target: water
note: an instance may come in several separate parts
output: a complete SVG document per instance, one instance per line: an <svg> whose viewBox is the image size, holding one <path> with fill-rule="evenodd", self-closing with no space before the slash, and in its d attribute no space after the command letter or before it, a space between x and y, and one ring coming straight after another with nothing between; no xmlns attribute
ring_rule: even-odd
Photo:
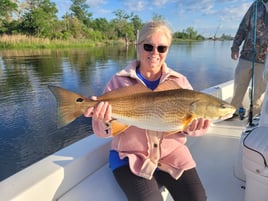
<svg viewBox="0 0 268 201"><path fill-rule="evenodd" d="M87 96L94 95L100 95L105 85L109 80L113 74L125 67L126 64L135 59L135 47L106 47L87 49L50 50L18 51L11 50L0 52L0 168L0 181L50 154L70 144L91 134L92 133L90 119L86 118L82 116L66 127L59 129L56 128L56 102L53 96L47 88L48 85L57 85L82 94ZM184 43L180 43L174 44L170 49L167 59L167 65L187 76L195 89L200 90L233 79L233 74L236 63L230 57L231 41L204 41L206 42Z"/></svg>

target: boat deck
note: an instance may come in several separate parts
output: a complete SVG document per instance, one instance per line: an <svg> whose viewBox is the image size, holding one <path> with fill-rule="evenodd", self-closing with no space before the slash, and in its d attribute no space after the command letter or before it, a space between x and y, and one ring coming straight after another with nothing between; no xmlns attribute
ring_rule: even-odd
<svg viewBox="0 0 268 201"><path fill-rule="evenodd" d="M246 122L240 122L240 120L235 121L227 121L220 123L216 124L212 126L208 134L202 137L193 140L190 145L190 149L193 156L196 161L197 165L197 169L207 193L208 201L224 201L228 200L233 201L244 201L244 187L245 183L234 176L234 167L237 162L240 144L240 139L242 131L245 128Z"/></svg>
<svg viewBox="0 0 268 201"><path fill-rule="evenodd" d="M207 193L208 201L224 201L228 200L233 201L244 201L244 182L238 179L234 175L234 166L237 160L241 134L246 124L246 120L242 121L236 119L213 124L206 135L201 137L193 137L189 138L188 143L192 154L197 164L197 169ZM84 180L78 185L59 199L61 201L71 201L75 200L86 201L94 200L95 201L111 200L118 201L125 201L126 199L114 180L113 176L107 164ZM163 195L167 201L171 201L173 200L166 190L164 190Z"/></svg>

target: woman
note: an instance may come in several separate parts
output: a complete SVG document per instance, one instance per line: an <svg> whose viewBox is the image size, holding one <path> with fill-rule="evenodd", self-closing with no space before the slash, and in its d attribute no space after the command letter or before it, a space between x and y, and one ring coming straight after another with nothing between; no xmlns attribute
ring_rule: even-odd
<svg viewBox="0 0 268 201"><path fill-rule="evenodd" d="M174 200L187 201L202 201L206 200L206 194L195 168L195 163L190 153L188 148L185 144L187 135L196 136L204 134L207 130L210 124L209 120L201 119L193 121L191 125L183 131L170 135L166 135L162 132L146 130L131 126L119 135L115 136L112 142L109 158L110 166L118 183L130 201L158 201L163 200L159 191L158 184L163 185L168 189ZM186 77L174 71L167 66L165 61L172 39L172 35L171 31L163 21L153 21L144 25L139 35L137 47L138 60L134 61L123 70L116 74L107 85L105 91L110 91L118 88L135 84L139 82L143 84L152 90L156 89L160 83L172 81L182 88L192 89L192 88ZM112 136L105 123L110 121L112 108L108 102L101 102L94 108L88 108L84 114L87 117L92 117L93 127L95 134L101 137Z"/></svg>

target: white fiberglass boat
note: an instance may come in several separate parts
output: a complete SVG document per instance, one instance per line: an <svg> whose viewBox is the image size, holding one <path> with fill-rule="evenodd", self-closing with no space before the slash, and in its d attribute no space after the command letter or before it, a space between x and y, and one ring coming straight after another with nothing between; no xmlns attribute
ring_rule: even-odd
<svg viewBox="0 0 268 201"><path fill-rule="evenodd" d="M208 201L268 201L268 170L267 166L268 152L268 98L266 95L262 111L261 116L253 119L254 126L247 126L247 119L241 120L239 118L212 124L207 134L201 137L189 138L187 143L196 162L198 171L207 193ZM12 176L0 182L0 197L2 201L49 201L53 200L64 201L126 201L126 198L114 179L111 171L108 166L108 155L111 139L104 139L91 135L49 156ZM233 93L233 80L210 88L203 91L225 100L230 101ZM161 191L165 201L171 201L173 200L166 189L162 187ZM247 96L244 101L249 101ZM265 94L268 95L268 88Z"/></svg>

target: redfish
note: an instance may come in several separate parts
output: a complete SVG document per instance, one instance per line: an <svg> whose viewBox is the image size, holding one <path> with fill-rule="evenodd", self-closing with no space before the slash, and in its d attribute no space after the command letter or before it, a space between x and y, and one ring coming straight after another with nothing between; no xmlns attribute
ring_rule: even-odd
<svg viewBox="0 0 268 201"><path fill-rule="evenodd" d="M179 88L176 84L169 82L163 83L157 89L153 91L147 88L143 84L138 84L117 89L107 92L102 95L97 97L97 100L92 100L86 97L59 87L53 86L49 86L49 88L56 98L58 103L58 127L62 127L68 124L83 114L88 107L93 107L101 101L108 101L112 107L112 115L113 120L110 123L111 132L114 136L122 132L130 126L135 126L144 129L172 133L185 129L194 119L203 118L213 121L218 120L223 120L231 117L235 111L235 107L228 103L211 95L192 90L184 89Z"/></svg>

